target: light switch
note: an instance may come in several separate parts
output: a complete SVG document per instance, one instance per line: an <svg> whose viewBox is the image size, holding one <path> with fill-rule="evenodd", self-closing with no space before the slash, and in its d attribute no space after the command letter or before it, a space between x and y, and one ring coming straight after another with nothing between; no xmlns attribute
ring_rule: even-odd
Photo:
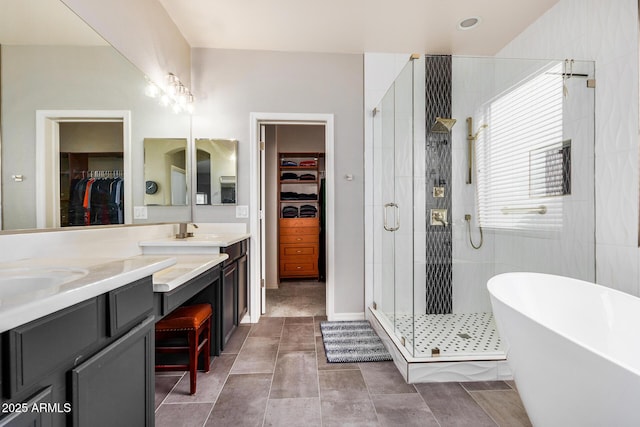
<svg viewBox="0 0 640 427"><path fill-rule="evenodd" d="M249 213L248 206L244 205L240 205L236 206L236 218L247 218L249 217Z"/></svg>
<svg viewBox="0 0 640 427"><path fill-rule="evenodd" d="M134 206L134 219L146 219L148 218L148 214L147 207L145 206Z"/></svg>

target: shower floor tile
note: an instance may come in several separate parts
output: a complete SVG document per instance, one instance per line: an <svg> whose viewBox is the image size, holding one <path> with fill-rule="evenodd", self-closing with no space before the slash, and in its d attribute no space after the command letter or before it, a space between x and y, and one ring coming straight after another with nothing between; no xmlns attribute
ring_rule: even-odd
<svg viewBox="0 0 640 427"><path fill-rule="evenodd" d="M431 357L433 349L439 349L440 356L449 356L462 355L466 356L478 354L485 355L503 355L505 350L497 331L492 313L455 313L453 314L423 314L415 317L415 357ZM413 345L413 315L400 315L395 317L387 313L387 316L396 329L405 339L409 348Z"/></svg>

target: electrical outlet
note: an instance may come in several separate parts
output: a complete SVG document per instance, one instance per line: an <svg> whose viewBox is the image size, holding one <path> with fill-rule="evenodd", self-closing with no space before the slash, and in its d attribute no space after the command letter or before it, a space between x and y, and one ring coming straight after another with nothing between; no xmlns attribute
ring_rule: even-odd
<svg viewBox="0 0 640 427"><path fill-rule="evenodd" d="M146 219L148 218L148 214L147 207L145 206L134 206L134 219Z"/></svg>

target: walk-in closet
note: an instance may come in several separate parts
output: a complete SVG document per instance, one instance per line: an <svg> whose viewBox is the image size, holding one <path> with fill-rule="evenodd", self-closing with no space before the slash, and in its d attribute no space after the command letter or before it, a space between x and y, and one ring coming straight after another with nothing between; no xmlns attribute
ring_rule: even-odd
<svg viewBox="0 0 640 427"><path fill-rule="evenodd" d="M325 233L326 219L324 185L325 181L325 125L305 124L271 124L265 128L265 202L267 315L287 315L293 312L302 313L317 313L324 310L324 292L314 292L315 288L324 290L324 282L326 275L326 238Z"/></svg>
<svg viewBox="0 0 640 427"><path fill-rule="evenodd" d="M75 226L117 224L124 224L123 122L105 121L107 122L60 122L59 127L60 183L60 226Z"/></svg>

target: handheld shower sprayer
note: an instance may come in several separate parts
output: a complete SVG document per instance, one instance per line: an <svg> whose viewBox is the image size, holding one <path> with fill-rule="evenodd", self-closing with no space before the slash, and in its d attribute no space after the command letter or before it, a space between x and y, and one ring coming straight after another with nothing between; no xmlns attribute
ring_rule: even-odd
<svg viewBox="0 0 640 427"><path fill-rule="evenodd" d="M469 241L471 245L474 249L478 249L482 246L483 242L483 231L481 226L478 227L480 232L480 241L478 245L474 245L471 234L471 215L469 214L465 214L464 219L467 223L467 225L469 236Z"/></svg>

